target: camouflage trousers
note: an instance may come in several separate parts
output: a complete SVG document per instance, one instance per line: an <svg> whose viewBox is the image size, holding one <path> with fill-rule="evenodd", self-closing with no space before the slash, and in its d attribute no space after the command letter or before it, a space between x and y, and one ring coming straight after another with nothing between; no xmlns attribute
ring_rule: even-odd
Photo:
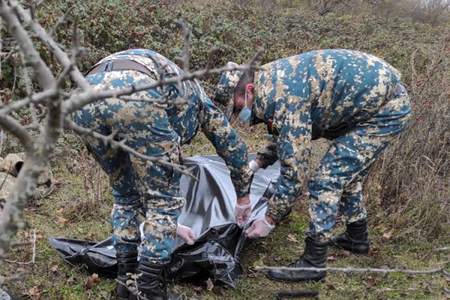
<svg viewBox="0 0 450 300"><path fill-rule="evenodd" d="M139 258L155 263L165 263L170 261L170 255L175 244L177 221L184 203L179 187L180 174L174 171L172 167L141 159L120 149L113 148L92 137L86 136L84 140L88 148L102 168L109 175L115 201L111 216L111 222L113 229L113 239L116 251L133 251L139 248ZM73 117L77 124L105 135L115 134L115 140L125 140L125 144L144 155L174 163L180 163L180 147L178 135L173 130L164 106L148 102L132 101L125 101L115 98L109 98L86 106L81 110L76 112ZM152 81L150 77L140 72L127 70L119 71L101 72L87 77L95 90L119 89ZM134 99L151 100L158 96L153 89L132 94Z"/></svg>
<svg viewBox="0 0 450 300"><path fill-rule="evenodd" d="M331 235L331 231L339 211L346 224L366 219L366 210L363 203L362 194L362 186L363 180L379 155L399 133L403 131L410 116L410 108L409 97L406 92L385 103L377 114L366 121L358 124L349 132L335 139L315 171L308 186L309 194L309 211L311 220L308 231L308 235L316 235L323 239L328 239Z"/></svg>

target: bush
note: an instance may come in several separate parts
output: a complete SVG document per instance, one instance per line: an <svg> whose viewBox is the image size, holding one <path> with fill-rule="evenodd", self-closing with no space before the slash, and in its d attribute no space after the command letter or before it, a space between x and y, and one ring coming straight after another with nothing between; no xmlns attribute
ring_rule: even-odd
<svg viewBox="0 0 450 300"><path fill-rule="evenodd" d="M49 0L46 5L36 11L36 17L50 30L67 10L72 7L68 20L62 24L57 32L57 41L69 48L72 41L72 26L77 16L80 42L88 51L78 64L85 71L96 62L110 53L131 48L147 48L158 52L175 61L182 54L183 41L173 21L176 18L184 18L189 24L191 31L191 64L193 69L203 67L206 63L207 54L213 46L219 50L215 57L215 66L222 65L228 61L244 62L253 56L258 48L265 47L263 63L312 50L328 48L346 48L364 51L383 58L403 72L404 82L412 97L415 117L407 131L378 164L367 184L369 208L375 216L374 223L388 218L398 226L405 226L413 216L418 222L422 232L438 234L439 229L449 225L449 189L445 183L449 170L449 152L448 88L446 84L450 79L448 45L448 36L442 39L447 11L438 9L439 17L421 19L401 8L411 7L410 2L427 4L418 0L332 1L273 0L191 1L156 0L149 6L148 1L124 0L69 1ZM18 57L14 53L2 62L2 101L7 102L24 96L23 71ZM37 44L43 58L52 63L53 57L45 45ZM201 80L207 91L211 91L218 78L214 76ZM2 29L4 41L2 52L7 53L14 47L8 41L7 33ZM29 112L23 111L17 117L27 121Z"/></svg>

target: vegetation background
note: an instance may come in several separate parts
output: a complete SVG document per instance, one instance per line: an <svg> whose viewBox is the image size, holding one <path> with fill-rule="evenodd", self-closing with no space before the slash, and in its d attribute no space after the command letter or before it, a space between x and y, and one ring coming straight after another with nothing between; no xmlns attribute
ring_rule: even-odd
<svg viewBox="0 0 450 300"><path fill-rule="evenodd" d="M450 266L450 183L450 42L449 3L445 0L233 0L226 1L123 0L47 0L36 13L37 19L49 29L71 8L69 21L62 25L56 36L57 41L71 47L71 25L77 15L82 44L89 50L80 62L80 68L85 71L98 60L114 52L131 48L147 48L158 52L173 60L182 54L183 40L173 21L176 17L188 21L192 33L191 60L193 68L205 67L208 52L213 46L219 49L214 58L217 67L229 61L246 62L262 45L266 49L262 63L316 49L343 48L362 50L385 59L403 73L403 80L413 100L414 116L407 130L381 158L365 183L365 195L369 213L370 230L373 249L368 257L351 256L344 251L331 250L328 265L339 267L426 269ZM36 264L32 265L5 263L1 266L3 274L12 274L24 269L30 272L26 280L9 284L6 288L25 299L110 299L114 280L93 277L82 270L75 270L63 263L47 241L48 236L100 240L110 236L109 215L113 201L106 177L75 135L65 133L59 144L59 155L54 158L51 165L57 184L57 190L47 198L33 200L24 212L31 229L22 232L18 239L31 239L34 228L37 232ZM412 276L401 274L382 275L365 273L359 274L330 273L325 283L282 284L269 281L262 272L255 272L254 267L260 265L284 265L296 259L302 250L307 224L306 197L301 197L290 217L267 238L253 243L244 260L245 274L237 290L210 285L205 289L180 284L172 285L173 289L195 299L273 299L275 291L283 289L319 289L322 299L450 299L448 292L450 281L441 274ZM4 103L23 96L25 87L18 57L12 56L2 62L1 98ZM234 120L235 126L245 138L251 151L257 151L264 142L266 129L261 126L249 129ZM184 156L215 153L201 133L193 142L183 148ZM29 261L32 248L23 246L15 249L11 256L14 261ZM314 169L327 145L326 141L315 142L314 155L310 170ZM1 155L22 150L16 140L6 137ZM202 79L202 85L210 94L219 77L212 76ZM50 63L54 61L44 45L37 44L43 57ZM21 111L18 116L24 125L30 122L29 111ZM2 51L9 52L7 42ZM7 32L1 34L7 40Z"/></svg>

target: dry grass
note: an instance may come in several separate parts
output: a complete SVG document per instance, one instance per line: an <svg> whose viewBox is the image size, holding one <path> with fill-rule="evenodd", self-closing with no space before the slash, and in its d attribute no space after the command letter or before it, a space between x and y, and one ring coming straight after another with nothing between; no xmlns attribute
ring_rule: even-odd
<svg viewBox="0 0 450 300"><path fill-rule="evenodd" d="M413 78L408 88L413 102L413 118L407 130L386 153L373 171L371 178L366 185L369 192L368 197L373 212L377 211L380 217L375 222L386 222L397 228L399 236L422 236L431 238L442 237L442 234L450 231L450 189L449 185L450 161L450 85L450 71L449 35L442 37L441 45L433 50L429 49L428 55L429 59L425 73L418 75L412 70ZM414 54L411 59L414 67ZM380 210L385 213L379 214Z"/></svg>

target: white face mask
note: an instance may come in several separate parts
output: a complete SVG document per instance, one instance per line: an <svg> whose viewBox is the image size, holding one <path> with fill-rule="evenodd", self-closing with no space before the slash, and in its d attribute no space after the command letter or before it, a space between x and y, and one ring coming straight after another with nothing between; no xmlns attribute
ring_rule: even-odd
<svg viewBox="0 0 450 300"><path fill-rule="evenodd" d="M248 98L247 89L245 92L244 100L245 98L244 107L241 111L238 116L242 121L246 123L250 123L251 113L251 109L247 107L247 102Z"/></svg>

